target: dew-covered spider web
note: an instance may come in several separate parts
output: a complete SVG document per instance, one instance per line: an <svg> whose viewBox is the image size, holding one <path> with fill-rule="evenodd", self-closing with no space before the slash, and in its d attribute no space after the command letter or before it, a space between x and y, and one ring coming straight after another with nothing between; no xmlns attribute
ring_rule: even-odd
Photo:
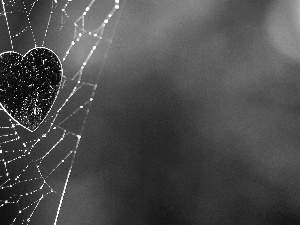
<svg viewBox="0 0 300 225"><path fill-rule="evenodd" d="M96 91L98 78L106 58L118 24L125 1L120 0L1 0L2 8L0 15L0 52L14 51L23 55L32 48L43 47L50 49L58 56L62 64L63 76L58 95L46 118L34 132L25 129L8 115L2 107L0 111L0 224L58 224L60 210L63 205L64 194L68 191L67 186L81 138L84 133L84 125L88 117L89 110Z"/></svg>

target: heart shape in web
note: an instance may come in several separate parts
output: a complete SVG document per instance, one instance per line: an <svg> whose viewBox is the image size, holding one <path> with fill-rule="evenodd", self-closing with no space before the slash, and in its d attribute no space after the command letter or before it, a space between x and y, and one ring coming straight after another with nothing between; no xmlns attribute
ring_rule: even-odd
<svg viewBox="0 0 300 225"><path fill-rule="evenodd" d="M60 61L54 52L49 49L42 47L30 49L23 57L21 54L11 51L0 53L0 102L3 108L8 114L13 119L19 124L30 131L36 130L43 121L52 107L53 104L57 96L62 78L62 66Z"/></svg>

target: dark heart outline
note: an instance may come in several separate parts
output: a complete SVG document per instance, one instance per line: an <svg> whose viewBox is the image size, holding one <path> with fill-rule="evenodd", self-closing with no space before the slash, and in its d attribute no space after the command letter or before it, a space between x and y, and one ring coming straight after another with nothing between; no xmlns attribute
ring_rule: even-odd
<svg viewBox="0 0 300 225"><path fill-rule="evenodd" d="M60 66L60 80L58 86L57 91L52 103L44 117L34 129L32 130L22 124L9 113L2 104L0 101L0 106L10 117L12 119L20 126L31 132L33 132L42 124L49 114L56 100L60 90L63 78L63 69L62 64L58 56L50 49L43 47L36 47L29 50L23 55L19 53L14 51L9 51L3 52L0 54L0 58L3 54L8 54L13 53L19 55L21 58L20 62L21 61L32 51L36 49L45 49L50 52L57 57L55 58L57 59Z"/></svg>

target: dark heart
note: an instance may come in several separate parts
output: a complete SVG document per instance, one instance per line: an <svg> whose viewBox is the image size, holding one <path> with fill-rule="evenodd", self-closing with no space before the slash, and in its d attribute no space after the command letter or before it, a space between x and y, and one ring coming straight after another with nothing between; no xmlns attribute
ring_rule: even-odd
<svg viewBox="0 0 300 225"><path fill-rule="evenodd" d="M25 54L24 57L20 54L12 51L2 53L0 56L0 102L5 110L14 120L25 128L31 131L36 130L46 117L52 106L57 96L62 78L62 67L59 58L50 49L40 47L32 49Z"/></svg>

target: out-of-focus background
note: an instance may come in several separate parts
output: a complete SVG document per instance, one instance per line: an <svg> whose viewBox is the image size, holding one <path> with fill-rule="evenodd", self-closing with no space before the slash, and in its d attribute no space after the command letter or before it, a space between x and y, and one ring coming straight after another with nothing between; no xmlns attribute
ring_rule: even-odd
<svg viewBox="0 0 300 225"><path fill-rule="evenodd" d="M59 224L166 224L179 225L190 224L213 225L236 224L262 225L267 224L300 224L300 50L300 2L279 0L192 0L184 1L162 0L128 0L126 5L110 51L86 128L73 172L73 179L68 188Z"/></svg>
<svg viewBox="0 0 300 225"><path fill-rule="evenodd" d="M113 225L117 224L156 225L187 225L191 224L208 225L242 224L247 225L300 225L300 0L185 0L127 0L101 76L96 94L78 151L58 223L62 225Z"/></svg>

